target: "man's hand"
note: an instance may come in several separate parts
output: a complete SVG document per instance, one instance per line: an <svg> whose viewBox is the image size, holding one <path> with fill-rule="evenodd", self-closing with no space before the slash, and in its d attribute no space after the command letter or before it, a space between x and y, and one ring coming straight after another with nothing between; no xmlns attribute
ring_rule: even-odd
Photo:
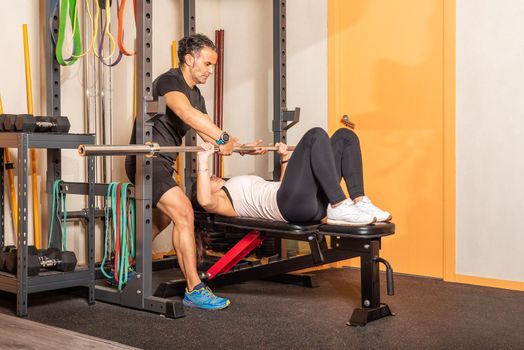
<svg viewBox="0 0 524 350"><path fill-rule="evenodd" d="M256 149L252 151L240 152L241 155L247 154L254 155L258 155L265 154L269 151L267 149L263 148L256 148ZM259 139L252 142L241 145L241 147L255 147L259 145L259 144L263 142L261 139Z"/></svg>
<svg viewBox="0 0 524 350"><path fill-rule="evenodd" d="M229 141L224 145L219 145L219 153L222 155L228 156L232 154L235 146L237 144L238 138L234 137L231 137Z"/></svg>

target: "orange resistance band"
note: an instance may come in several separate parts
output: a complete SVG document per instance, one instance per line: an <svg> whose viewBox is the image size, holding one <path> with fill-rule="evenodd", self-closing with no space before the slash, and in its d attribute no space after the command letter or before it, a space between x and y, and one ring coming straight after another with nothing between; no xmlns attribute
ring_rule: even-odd
<svg viewBox="0 0 524 350"><path fill-rule="evenodd" d="M131 56L135 55L136 51L130 52L125 49L123 42L123 37L124 29L123 31L124 23L124 12L125 8L126 0L122 0L121 3L118 15L118 37L117 35L118 46L120 50L123 54L127 56ZM135 26L136 24L136 0L133 1L135 20Z"/></svg>

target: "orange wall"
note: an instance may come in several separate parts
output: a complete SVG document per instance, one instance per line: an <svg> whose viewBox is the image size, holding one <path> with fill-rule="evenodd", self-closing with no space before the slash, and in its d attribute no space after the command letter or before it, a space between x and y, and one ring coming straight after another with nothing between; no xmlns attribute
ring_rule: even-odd
<svg viewBox="0 0 524 350"><path fill-rule="evenodd" d="M339 119L346 113L357 126L356 131L360 137L363 152L366 192L375 203L392 212L397 229L396 235L384 239L382 255L393 264L395 271L426 276L443 277L443 212L444 151L443 43L443 2L438 0L397 0L393 1L373 0L328 0L328 47L329 129L331 133L341 126Z"/></svg>

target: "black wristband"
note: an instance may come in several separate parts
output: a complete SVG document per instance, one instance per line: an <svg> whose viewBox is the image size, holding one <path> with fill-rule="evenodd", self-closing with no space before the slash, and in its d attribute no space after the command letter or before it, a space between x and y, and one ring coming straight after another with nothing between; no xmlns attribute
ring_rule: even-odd
<svg viewBox="0 0 524 350"><path fill-rule="evenodd" d="M289 160L281 160L280 163L283 164L287 163Z"/></svg>

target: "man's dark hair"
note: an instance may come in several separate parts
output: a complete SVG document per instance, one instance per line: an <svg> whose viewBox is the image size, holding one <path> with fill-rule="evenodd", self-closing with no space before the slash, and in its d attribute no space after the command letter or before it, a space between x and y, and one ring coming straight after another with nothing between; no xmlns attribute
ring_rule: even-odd
<svg viewBox="0 0 524 350"><path fill-rule="evenodd" d="M208 47L215 51L216 51L216 47L212 40L203 34L195 34L182 38L178 43L178 49L177 53L179 62L179 66L185 63L185 54L198 53L205 47Z"/></svg>

